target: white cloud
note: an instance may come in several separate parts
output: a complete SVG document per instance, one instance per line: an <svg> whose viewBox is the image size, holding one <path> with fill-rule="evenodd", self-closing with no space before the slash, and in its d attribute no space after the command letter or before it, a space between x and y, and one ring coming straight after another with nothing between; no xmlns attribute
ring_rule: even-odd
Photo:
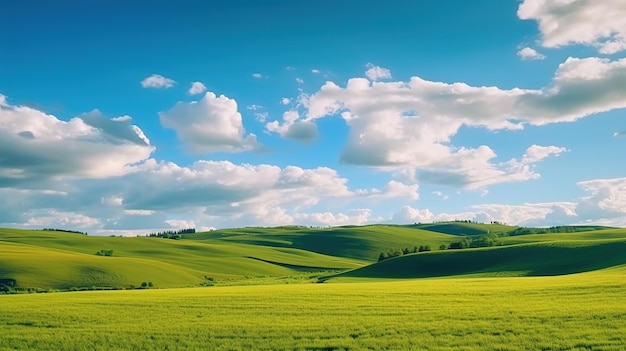
<svg viewBox="0 0 626 351"><path fill-rule="evenodd" d="M18 185L23 188L40 188L50 186L49 181L57 181L69 178L102 178L122 175L128 172L131 165L148 158L154 149L139 127L131 125L131 118L125 115L120 118L108 119L96 110L74 118L67 122L60 120L53 116L28 107L9 105L4 98L0 105L0 187L10 187Z"/></svg>
<svg viewBox="0 0 626 351"><path fill-rule="evenodd" d="M517 54L522 60L540 60L545 59L545 56L537 52L536 50L529 47L525 47L521 49L520 49Z"/></svg>
<svg viewBox="0 0 626 351"><path fill-rule="evenodd" d="M313 69L310 71L314 74L319 74L320 72L321 71L317 69Z"/></svg>
<svg viewBox="0 0 626 351"><path fill-rule="evenodd" d="M386 79L390 79L392 78L391 71L388 69L377 66L370 63L369 63L365 66L368 68L365 74L368 79L372 81L376 81Z"/></svg>
<svg viewBox="0 0 626 351"><path fill-rule="evenodd" d="M295 79L298 84L303 84L304 82L304 80L298 77L295 78L297 79Z"/></svg>
<svg viewBox="0 0 626 351"><path fill-rule="evenodd" d="M528 163L532 163L540 161L552 155L557 156L564 152L569 151L565 148L553 146L547 146L531 145L527 150L523 157L521 162L526 164Z"/></svg>
<svg viewBox="0 0 626 351"><path fill-rule="evenodd" d="M489 130L519 130L528 125L542 125L559 122L570 122L594 114L626 107L626 59L614 61L596 58L577 59L569 58L559 66L551 86L538 90L513 89L505 90L494 87L473 87L463 83L446 83L427 81L415 76L408 82L373 82L360 78L350 79L344 89L329 81L309 99L308 114L303 121L311 121L326 116L340 114L349 127L348 139L340 160L345 163L371 166L386 170L409 168L418 169L424 180L476 189L500 182L520 181L538 178L530 166L538 152L555 149L530 149L527 158L497 163L492 161L497 156L494 150L485 145L474 148L454 147L451 143L452 138L463 125L485 128ZM556 155L563 150L547 154Z"/></svg>
<svg viewBox="0 0 626 351"><path fill-rule="evenodd" d="M256 79L260 79L267 78L267 76L262 75L264 74L258 73L254 73L253 72L252 77Z"/></svg>
<svg viewBox="0 0 626 351"><path fill-rule="evenodd" d="M266 124L266 131L277 133L283 137L289 139L291 139L303 142L310 142L314 140L318 137L318 133L317 126L312 122L300 120L298 112L294 110L290 110L283 114L283 122L273 121Z"/></svg>
<svg viewBox="0 0 626 351"><path fill-rule="evenodd" d="M354 209L347 212L347 214L341 213L324 212L308 213L299 213L294 215L295 220L304 225L320 225L329 226L352 225L359 225L366 224L370 219L372 212L370 209Z"/></svg>
<svg viewBox="0 0 626 351"><path fill-rule="evenodd" d="M420 209L409 206L403 206L400 211L396 212L391 218L391 222L399 224L412 223L410 222L419 223L427 223L439 221L446 221L461 220L472 219L475 214L471 212L451 214L445 213L435 214L428 209Z"/></svg>
<svg viewBox="0 0 626 351"><path fill-rule="evenodd" d="M147 88L169 88L173 87L176 82L174 80L170 79L158 74L154 74L141 81L142 87Z"/></svg>
<svg viewBox="0 0 626 351"><path fill-rule="evenodd" d="M191 83L191 86L188 92L191 95L195 95L203 93L207 90L206 86L201 82L197 81Z"/></svg>
<svg viewBox="0 0 626 351"><path fill-rule="evenodd" d="M177 229L181 229L196 228L196 226L193 220L177 220L171 219L173 220L166 220L165 222L173 228Z"/></svg>
<svg viewBox="0 0 626 351"><path fill-rule="evenodd" d="M376 198L397 198L404 197L413 200L419 199L419 191L418 193L419 186L416 184L408 185L397 181L391 180L386 185L383 189L357 189L356 192L358 194L365 197Z"/></svg>
<svg viewBox="0 0 626 351"><path fill-rule="evenodd" d="M46 227L61 228L68 228L68 227L81 229L93 227L100 224L99 220L95 218L89 217L79 213L67 212L61 212L54 209L49 209L45 210L37 210L30 213L31 217L26 221L25 226L27 227L42 228Z"/></svg>
<svg viewBox="0 0 626 351"><path fill-rule="evenodd" d="M626 178L615 178L611 179L601 179L579 182L578 185L587 192L589 196L582 198L575 211L582 219L595 221L605 219L603 220L621 217L626 223Z"/></svg>
<svg viewBox="0 0 626 351"><path fill-rule="evenodd" d="M179 102L169 110L159 113L161 122L164 127L174 129L178 137L189 152L196 153L227 152L238 152L252 150L259 147L254 134L245 135L241 114L238 111L237 104L235 100L222 95L218 97L213 92L208 92L200 100L187 103Z"/></svg>
<svg viewBox="0 0 626 351"><path fill-rule="evenodd" d="M283 105L287 105L292 101L289 98L283 97L281 100L281 104Z"/></svg>
<svg viewBox="0 0 626 351"><path fill-rule="evenodd" d="M626 2L619 0L525 0L519 7L517 14L520 19L534 20L538 22L542 38L542 46L547 47L561 47L573 44L581 44L597 47L600 53L611 54L626 50Z"/></svg>

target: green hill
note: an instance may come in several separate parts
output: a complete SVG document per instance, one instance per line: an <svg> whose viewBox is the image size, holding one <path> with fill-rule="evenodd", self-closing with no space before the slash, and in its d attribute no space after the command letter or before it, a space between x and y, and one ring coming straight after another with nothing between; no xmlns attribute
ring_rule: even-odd
<svg viewBox="0 0 626 351"><path fill-rule="evenodd" d="M481 235L493 233L496 234L501 234L511 232L519 227L511 226L495 223L488 224L468 222L443 222L441 223L421 224L407 225L406 227L431 231L441 233L455 235L461 235L465 236L472 235Z"/></svg>
<svg viewBox="0 0 626 351"><path fill-rule="evenodd" d="M590 226L588 232L576 227L576 232L506 236L514 227L492 224L450 222L433 224L348 226L329 228L312 228L297 226L228 229L185 235L179 240L142 237L97 237L65 232L0 229L0 283L15 280L20 288L62 289L90 287L119 288L137 287L143 282L152 282L157 287L181 287L205 284L264 284L292 279L311 280L323 274L337 274L331 277L412 278L463 275L551 275L590 271L626 264L625 255L626 230ZM488 233L504 235L497 240L500 246L491 248L435 251L388 259L372 265L383 251L429 245L435 250L441 245L457 242L465 236ZM95 255L102 250L112 250L111 257Z"/></svg>
<svg viewBox="0 0 626 351"><path fill-rule="evenodd" d="M368 226L348 226L323 229L300 227L250 228L229 229L183 236L186 240L207 241L216 241L228 243L240 243L287 248L294 248L327 255L374 262L381 252L390 249L427 245L437 247L442 244L446 244L459 240L457 236L401 226L381 225L370 225Z"/></svg>
<svg viewBox="0 0 626 351"><path fill-rule="evenodd" d="M223 242L202 242L153 238L94 237L60 232L0 229L0 279L15 279L19 287L30 288L60 288L92 286L113 287L124 287L137 286L144 281L152 281L157 287L189 286L197 285L207 276L218 279L241 279L245 277L293 275L300 272L342 270L362 266L361 261L319 254L296 249ZM94 255L100 250L113 250L113 256L107 257Z"/></svg>
<svg viewBox="0 0 626 351"><path fill-rule="evenodd" d="M566 240L475 249L451 250L430 252L406 255L386 260L364 267L327 277L322 280L344 277L391 278L398 279L469 275L529 276L559 275L592 271L626 264L626 239L620 239L589 241L570 241Z"/></svg>

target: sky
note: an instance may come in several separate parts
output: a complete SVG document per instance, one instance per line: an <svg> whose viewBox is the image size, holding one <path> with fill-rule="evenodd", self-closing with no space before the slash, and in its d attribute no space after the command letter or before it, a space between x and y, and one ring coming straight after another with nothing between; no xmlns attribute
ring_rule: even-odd
<svg viewBox="0 0 626 351"><path fill-rule="evenodd" d="M32 1L1 1L0 42L0 227L71 229L95 235L132 235L164 230L290 225L327 226L469 220L532 226L591 224L626 227L626 2L619 0L393 0L245 1L119 1Z"/></svg>

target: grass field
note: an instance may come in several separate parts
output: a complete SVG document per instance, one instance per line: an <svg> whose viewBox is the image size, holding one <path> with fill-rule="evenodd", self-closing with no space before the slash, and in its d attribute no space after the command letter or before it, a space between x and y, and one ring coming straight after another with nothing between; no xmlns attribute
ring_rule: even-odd
<svg viewBox="0 0 626 351"><path fill-rule="evenodd" d="M499 246L409 254L376 262L378 253L390 248L447 244L471 236L517 229L496 224L439 223L428 225L316 228L294 227L230 229L184 236L184 239L94 237L68 233L0 229L0 282L15 279L19 288L67 289L74 288L137 288L141 282L153 282L156 289L0 295L0 350L189 350L196 349L243 350L536 350L609 351L626 350L626 229L580 228L571 233L505 236L498 239ZM114 250L111 257L94 255L98 250ZM207 282L209 275L211 287L197 288Z"/></svg>
<svg viewBox="0 0 626 351"><path fill-rule="evenodd" d="M622 266L594 272L555 277L427 279L388 282L284 285L127 291L83 292L0 296L0 350L169 350L208 349L231 350L550 350L624 350L626 343L626 268Z"/></svg>

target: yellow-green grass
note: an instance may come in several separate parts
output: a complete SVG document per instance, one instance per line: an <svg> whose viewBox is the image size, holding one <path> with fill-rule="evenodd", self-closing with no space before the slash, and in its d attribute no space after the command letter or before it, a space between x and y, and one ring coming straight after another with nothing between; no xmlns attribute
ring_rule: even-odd
<svg viewBox="0 0 626 351"><path fill-rule="evenodd" d="M610 229L602 229L571 233L557 233L535 234L522 235L505 237L500 238L499 241L503 244L508 245L513 244L537 242L571 240L583 240L587 241L592 240L597 240L626 238L626 229L622 228L614 228Z"/></svg>
<svg viewBox="0 0 626 351"><path fill-rule="evenodd" d="M285 227L269 228L244 228L221 230L184 236L185 239L201 241L218 241L232 243L243 243L258 245L295 248L327 255L369 261L376 261L380 253L389 249L398 249L423 245L429 245L434 249L458 240L458 236L400 226L372 225L370 226L352 226L328 228Z"/></svg>
<svg viewBox="0 0 626 351"><path fill-rule="evenodd" d="M95 237L65 233L0 229L0 278L15 279L19 288L47 288L97 286L125 287L140 284L144 281L152 281L158 287L180 287L197 285L206 275L219 280L228 279L240 279L244 277L293 275L303 271L340 270L362 266L362 261L329 256L290 248L269 247L236 243L183 241L158 238ZM151 279L152 275L145 273L138 282L139 275L132 271L163 271L163 277L172 276L177 278ZM113 257L95 256L96 251L113 249ZM16 249L16 244L22 244Z"/></svg>
<svg viewBox="0 0 626 351"><path fill-rule="evenodd" d="M587 350L622 351L626 342L626 305L623 300L626 289L626 267L558 277L479 278L465 279L425 279L381 283L319 284L125 291L112 291L0 296L0 350L303 350L416 350L449 351L498 350L502 351L549 350L577 351Z"/></svg>
<svg viewBox="0 0 626 351"><path fill-rule="evenodd" d="M110 288L140 286L142 282L151 282L158 287L198 286L204 279L202 272L154 260L124 257L104 257L44 248L28 245L4 242L0 244L0 278L8 278L16 280L18 287L24 288L55 289L66 289L84 287L106 287Z"/></svg>
<svg viewBox="0 0 626 351"><path fill-rule="evenodd" d="M626 264L626 238L589 241L556 241L473 249L437 251L406 255L389 259L367 266L327 277L322 280L344 277L375 278L394 278L399 279L466 275L501 276L526 276L559 275L591 271Z"/></svg>

